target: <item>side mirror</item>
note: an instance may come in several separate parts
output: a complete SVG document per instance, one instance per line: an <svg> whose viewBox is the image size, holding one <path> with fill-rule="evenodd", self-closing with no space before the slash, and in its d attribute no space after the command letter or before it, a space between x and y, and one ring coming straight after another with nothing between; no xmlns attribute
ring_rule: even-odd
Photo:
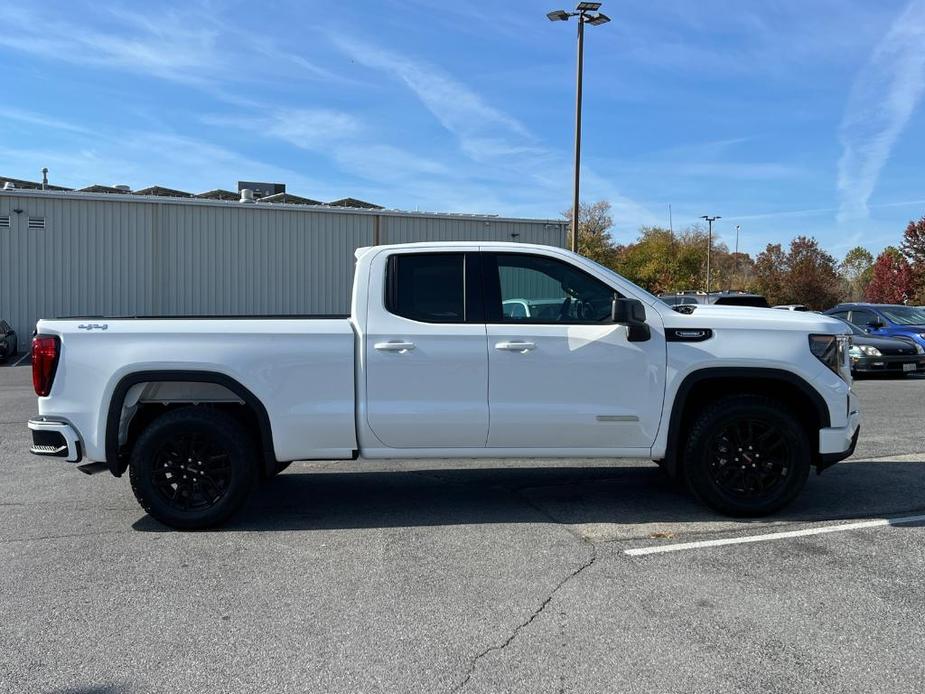
<svg viewBox="0 0 925 694"><path fill-rule="evenodd" d="M637 299L621 298L614 298L612 305L612 312L611 319L614 324L628 325L628 341L646 341L652 336L646 321L646 313L644 304Z"/></svg>
<svg viewBox="0 0 925 694"><path fill-rule="evenodd" d="M878 330L884 327L884 323L877 321L872 321L867 324L868 331Z"/></svg>

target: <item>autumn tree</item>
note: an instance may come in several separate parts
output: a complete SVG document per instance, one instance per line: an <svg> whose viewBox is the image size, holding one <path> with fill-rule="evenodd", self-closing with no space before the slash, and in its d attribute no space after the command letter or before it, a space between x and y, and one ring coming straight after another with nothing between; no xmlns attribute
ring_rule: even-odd
<svg viewBox="0 0 925 694"><path fill-rule="evenodd" d="M757 291L765 296L771 305L788 303L785 298L785 287L787 271L787 255L780 244L770 244L755 258L755 282Z"/></svg>
<svg viewBox="0 0 925 694"><path fill-rule="evenodd" d="M611 236L610 231L613 225L613 221L610 215L611 205L608 201L603 200L590 204L582 202L579 206L577 253L609 267L614 267L618 249ZM569 209L562 215L571 223L573 210Z"/></svg>
<svg viewBox="0 0 925 694"><path fill-rule="evenodd" d="M913 276L913 286L914 300L919 303L925 304L925 215L921 219L910 221L904 233L901 245L901 250L908 262Z"/></svg>
<svg viewBox="0 0 925 694"><path fill-rule="evenodd" d="M900 304L906 303L913 298L914 290L914 279L911 266L899 249L891 246L886 248L877 258L873 266L872 276L866 290L866 297L868 301L877 303Z"/></svg>
<svg viewBox="0 0 925 694"><path fill-rule="evenodd" d="M850 300L855 301L861 300L865 293L866 288L871 279L874 257L867 249L861 246L857 246L849 250L839 267L839 271L845 285L845 293Z"/></svg>
<svg viewBox="0 0 925 694"><path fill-rule="evenodd" d="M799 235L791 241L789 251L784 251L780 244L771 244L756 258L755 265L756 284L759 291L764 294L771 304L804 304L812 309L823 310L830 307L839 301L841 292L835 259L820 247L816 239Z"/></svg>

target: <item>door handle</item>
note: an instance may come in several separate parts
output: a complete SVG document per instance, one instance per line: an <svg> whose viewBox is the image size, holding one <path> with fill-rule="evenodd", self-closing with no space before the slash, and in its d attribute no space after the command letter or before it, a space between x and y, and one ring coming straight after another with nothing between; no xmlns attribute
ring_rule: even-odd
<svg viewBox="0 0 925 694"><path fill-rule="evenodd" d="M415 349L415 345L413 342L405 341L389 341L385 342L374 343L374 349L382 351L394 351L402 353Z"/></svg>
<svg viewBox="0 0 925 694"><path fill-rule="evenodd" d="M512 351L523 353L536 349L535 343L522 341L504 341L496 343L495 348L499 350Z"/></svg>

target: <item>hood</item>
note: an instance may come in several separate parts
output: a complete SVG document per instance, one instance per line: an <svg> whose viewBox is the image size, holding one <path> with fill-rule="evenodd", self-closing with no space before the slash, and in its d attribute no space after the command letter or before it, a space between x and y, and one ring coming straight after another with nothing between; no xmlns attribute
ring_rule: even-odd
<svg viewBox="0 0 925 694"><path fill-rule="evenodd" d="M877 348L883 355L913 355L917 354L916 343L910 339L905 339L871 335L852 335L851 340L853 344L871 346Z"/></svg>
<svg viewBox="0 0 925 694"><path fill-rule="evenodd" d="M718 305L697 305L690 314L682 314L670 309L660 311L666 327L686 328L690 327L713 328L780 330L798 331L808 333L833 334L849 334L851 329L839 320L814 312L785 311L780 309Z"/></svg>

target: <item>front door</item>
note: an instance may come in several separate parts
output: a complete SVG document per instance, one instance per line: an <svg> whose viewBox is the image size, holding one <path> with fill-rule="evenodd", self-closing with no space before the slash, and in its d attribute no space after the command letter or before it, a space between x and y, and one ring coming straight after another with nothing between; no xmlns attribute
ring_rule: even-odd
<svg viewBox="0 0 925 694"><path fill-rule="evenodd" d="M384 445L393 448L440 448L485 447L488 430L487 374L488 364L486 331L482 312L477 253L456 252L401 252L389 256L382 276L371 275L370 287L385 287L384 293L374 295L371 289L365 344L367 391L366 409L368 426Z"/></svg>
<svg viewBox="0 0 925 694"><path fill-rule="evenodd" d="M565 448L576 449L645 448L653 445L660 419L664 390L666 352L663 332L656 316L650 316L651 336L647 341L629 342L627 327L611 323L611 306L616 290L578 267L552 256L498 253L483 255L488 342L490 426L488 446L508 448Z"/></svg>

